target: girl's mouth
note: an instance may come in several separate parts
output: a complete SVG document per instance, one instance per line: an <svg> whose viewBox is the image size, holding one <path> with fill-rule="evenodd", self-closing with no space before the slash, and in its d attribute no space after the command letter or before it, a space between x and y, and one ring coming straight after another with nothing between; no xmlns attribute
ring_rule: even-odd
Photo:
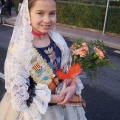
<svg viewBox="0 0 120 120"><path fill-rule="evenodd" d="M46 30L50 28L51 25L41 25L45 30L46 28Z"/></svg>

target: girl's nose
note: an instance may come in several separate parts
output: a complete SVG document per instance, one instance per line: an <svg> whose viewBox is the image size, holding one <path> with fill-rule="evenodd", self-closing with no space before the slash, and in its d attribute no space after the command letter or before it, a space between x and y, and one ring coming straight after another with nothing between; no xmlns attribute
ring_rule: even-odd
<svg viewBox="0 0 120 120"><path fill-rule="evenodd" d="M47 14L44 18L44 22L47 23L49 23L50 22L50 18Z"/></svg>

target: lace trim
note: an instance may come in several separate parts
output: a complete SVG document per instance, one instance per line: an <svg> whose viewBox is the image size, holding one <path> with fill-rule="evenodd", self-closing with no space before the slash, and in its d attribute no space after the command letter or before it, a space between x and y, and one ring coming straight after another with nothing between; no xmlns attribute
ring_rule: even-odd
<svg viewBox="0 0 120 120"><path fill-rule="evenodd" d="M55 42L62 52L61 66L61 67L65 73L66 71L67 73L68 68L70 65L70 51L64 39L59 33L52 31L50 31L49 34L53 41Z"/></svg>

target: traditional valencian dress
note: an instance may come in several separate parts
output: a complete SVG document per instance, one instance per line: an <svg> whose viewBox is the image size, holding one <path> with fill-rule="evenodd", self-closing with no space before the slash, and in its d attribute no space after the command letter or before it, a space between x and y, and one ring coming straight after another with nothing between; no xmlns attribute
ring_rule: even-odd
<svg viewBox="0 0 120 120"><path fill-rule="evenodd" d="M63 37L58 33L53 30L49 31L50 40L50 44L46 47L42 48L35 48L32 44L33 37L31 33L32 29L30 25L30 20L28 8L28 0L24 0L19 14L16 21L10 43L8 49L7 56L5 62L5 87L7 91L4 96L0 104L0 120L86 120L85 113L81 103L75 98L76 102L71 103L67 103L64 108L60 105L54 104L49 103L51 99L51 94L57 94L63 83L59 80L55 81L55 74L59 68L62 68L63 72L67 72L67 71L70 66L70 62L71 58L69 49ZM83 89L83 85L79 77L76 77L77 88L76 95L81 97L81 90Z"/></svg>

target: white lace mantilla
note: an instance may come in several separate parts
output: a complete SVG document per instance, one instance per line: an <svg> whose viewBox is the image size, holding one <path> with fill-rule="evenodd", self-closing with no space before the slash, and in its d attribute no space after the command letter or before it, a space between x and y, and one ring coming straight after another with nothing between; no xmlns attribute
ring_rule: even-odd
<svg viewBox="0 0 120 120"><path fill-rule="evenodd" d="M47 86L48 85L38 84L36 87L36 97L34 97L33 102L30 107L29 109L26 104L26 100L29 98L28 89L30 82L28 78L29 78L29 71L30 71L32 66L30 62L33 56L29 53L31 53L32 44L31 42L33 39L31 32L32 29L30 25L30 20L28 8L28 0L24 0L19 14L16 20L16 21L13 32L8 49L7 56L5 62L5 87L7 90L11 95L11 103L14 109L15 109L18 111L28 112L32 114L33 117L33 120L37 120L35 118L35 113L39 113L39 117L42 113L43 115L46 111L51 98L51 93ZM33 109L34 110L34 114L31 113L33 113Z"/></svg>

